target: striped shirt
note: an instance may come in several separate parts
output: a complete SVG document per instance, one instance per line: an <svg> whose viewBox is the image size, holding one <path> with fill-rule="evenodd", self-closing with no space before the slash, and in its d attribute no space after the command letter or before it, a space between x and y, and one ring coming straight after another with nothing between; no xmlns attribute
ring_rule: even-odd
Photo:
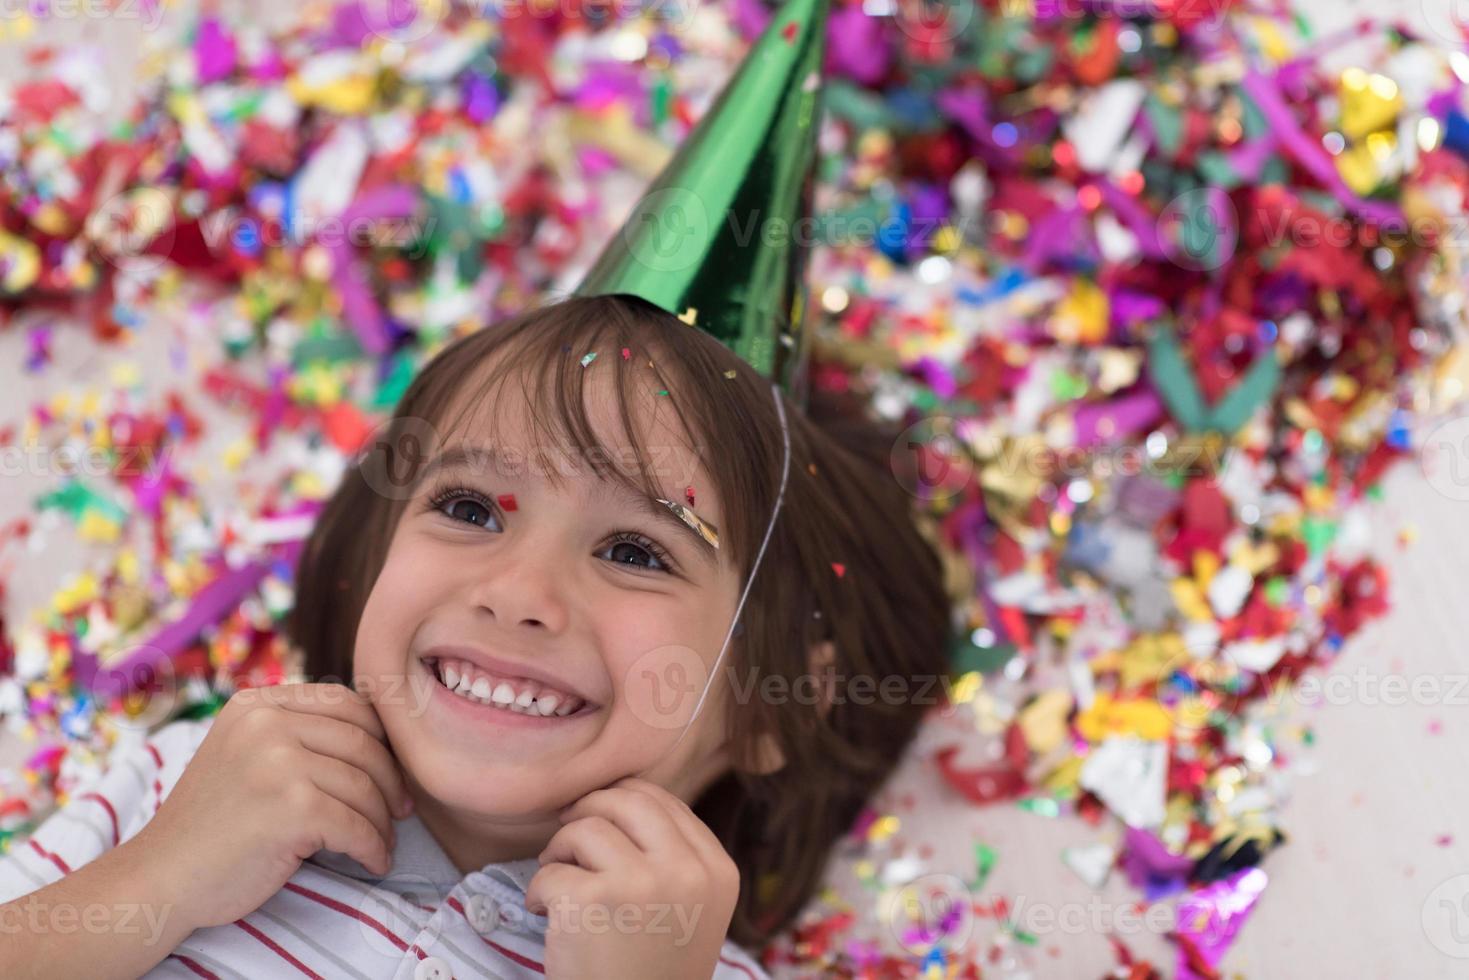
<svg viewBox="0 0 1469 980"><path fill-rule="evenodd" d="M254 912L230 924L195 930L148 974L147 978L394 978L398 980L516 980L544 975L545 918L527 913L523 894L538 866L535 858L495 864L461 875L415 815L399 821L391 872L377 877L348 856L323 850L306 860L279 891ZM159 808L202 741L213 719L174 721L146 738L117 746L95 786L80 791L0 860L0 904L40 889L137 834ZM714 976L715 980L763 980L765 974L748 954L726 941ZM663 926L675 937L684 933L680 922L670 914ZM156 931L141 919L135 925L145 936ZM646 927L660 927L650 916Z"/></svg>

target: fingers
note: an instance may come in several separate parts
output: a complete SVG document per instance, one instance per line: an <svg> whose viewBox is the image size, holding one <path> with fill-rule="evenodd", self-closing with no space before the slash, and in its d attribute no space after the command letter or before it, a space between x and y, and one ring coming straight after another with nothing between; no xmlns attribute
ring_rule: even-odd
<svg viewBox="0 0 1469 980"><path fill-rule="evenodd" d="M705 860L713 864L730 861L729 856L719 839L680 797L650 781L635 777L627 777L613 784L611 788L637 793L660 805L663 813L677 826L683 839Z"/></svg>
<svg viewBox="0 0 1469 980"><path fill-rule="evenodd" d="M326 849L346 854L374 873L385 876L390 873L392 865L392 852L373 821L351 806L332 795L320 793L314 806L318 808L315 826L320 828L317 837L318 849ZM298 855L303 860L311 855Z"/></svg>
<svg viewBox="0 0 1469 980"><path fill-rule="evenodd" d="M301 718L296 728L299 740L305 748L320 755L335 757L366 772L376 784L382 797L392 808L396 816L405 817L409 811L411 803L400 767L387 747L355 724L328 717Z"/></svg>
<svg viewBox="0 0 1469 980"><path fill-rule="evenodd" d="M538 858L542 865L555 863L572 864L589 871L604 871L628 867L645 859L644 855L626 834L609 820L600 816L588 816L566 825L554 834Z"/></svg>
<svg viewBox="0 0 1469 980"><path fill-rule="evenodd" d="M312 784L323 793L349 807L356 813L369 821L386 849L390 852L395 842L395 829L385 801L375 782L361 769L333 757L317 755L310 758L308 774Z"/></svg>
<svg viewBox="0 0 1469 980"><path fill-rule="evenodd" d="M526 908L534 914L545 914L556 897L570 894L586 886L593 873L575 866L561 863L550 863L540 868L530 881L525 894Z"/></svg>
<svg viewBox="0 0 1469 980"><path fill-rule="evenodd" d="M297 713L328 717L357 725L381 742L386 742L386 736L376 712L365 696L344 685L325 683L288 683L248 689L235 694L231 700L238 700L246 704L266 704Z"/></svg>
<svg viewBox="0 0 1469 980"><path fill-rule="evenodd" d="M614 787L591 792L561 813L560 818L565 824L591 816L598 816L612 823L645 852L652 854L663 852L683 841L684 831L673 819L665 804L651 796L626 787Z"/></svg>

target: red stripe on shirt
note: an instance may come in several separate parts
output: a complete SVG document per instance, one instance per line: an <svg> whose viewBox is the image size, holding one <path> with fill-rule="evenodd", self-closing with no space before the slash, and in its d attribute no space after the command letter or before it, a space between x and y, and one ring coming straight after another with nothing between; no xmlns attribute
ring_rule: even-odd
<svg viewBox="0 0 1469 980"><path fill-rule="evenodd" d="M169 954L169 958L176 959L197 975L208 980L220 980L217 976L193 960L185 956L178 954Z"/></svg>
<svg viewBox="0 0 1469 980"><path fill-rule="evenodd" d="M481 940L493 949L512 961L522 966L544 974L545 970L543 965L533 960L496 943L481 935ZM450 897L447 903L469 923L468 917L461 903L456 898ZM472 929L474 923L470 922Z"/></svg>
<svg viewBox="0 0 1469 980"><path fill-rule="evenodd" d="M241 918L233 923L242 929L297 968L300 972L316 980L325 980L320 975L311 970L288 952L259 930L252 926Z"/></svg>
<svg viewBox="0 0 1469 980"><path fill-rule="evenodd" d="M32 849L42 857L50 861L64 873L69 874L72 870L68 864L59 856L41 846L34 838L30 838L29 843Z"/></svg>
<svg viewBox="0 0 1469 980"><path fill-rule="evenodd" d="M358 910L288 880L283 887L366 924L371 926L396 945L399 950L406 951L409 945L390 931L381 923Z"/></svg>
<svg viewBox="0 0 1469 980"><path fill-rule="evenodd" d="M151 743L145 743L145 747L152 757L157 767L160 771L164 768L164 761L161 755L155 746ZM154 813L156 814L161 805L163 795L163 791L160 779L155 779L153 785L155 796Z"/></svg>
<svg viewBox="0 0 1469 980"><path fill-rule="evenodd" d="M721 955L719 958L719 963L738 969L753 980L758 980L755 974L745 965Z"/></svg>
<svg viewBox="0 0 1469 980"><path fill-rule="evenodd" d="M120 841L119 821L112 803L99 793L95 792L89 792L78 798L82 800L93 800L103 807L110 819L112 827L113 846L119 845Z"/></svg>

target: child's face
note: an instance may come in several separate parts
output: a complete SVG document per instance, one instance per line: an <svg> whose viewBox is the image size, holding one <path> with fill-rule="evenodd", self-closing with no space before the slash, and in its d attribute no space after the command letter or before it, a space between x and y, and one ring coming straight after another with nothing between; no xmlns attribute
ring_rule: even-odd
<svg viewBox="0 0 1469 980"><path fill-rule="evenodd" d="M728 767L723 748L728 688L716 681L686 737L674 747L731 624L741 581L724 552L711 547L660 503L641 503L563 447L533 447L518 379L511 379L493 405L500 442L492 442L482 414L437 446L513 454L510 464L478 460L433 471L405 508L359 624L353 662L359 685L372 699L409 781L444 806L486 818L528 819L548 814L624 776L643 775L689 800ZM684 488L693 486L698 517L720 529L725 508L700 462L706 447L691 448L671 408L650 393L634 413L663 498L687 505ZM605 372L589 380L588 413L601 439L628 473L634 457L622 433L611 380ZM456 673L473 694L516 698L514 708L481 703L444 686ZM557 467L562 486L548 482L546 461Z"/></svg>

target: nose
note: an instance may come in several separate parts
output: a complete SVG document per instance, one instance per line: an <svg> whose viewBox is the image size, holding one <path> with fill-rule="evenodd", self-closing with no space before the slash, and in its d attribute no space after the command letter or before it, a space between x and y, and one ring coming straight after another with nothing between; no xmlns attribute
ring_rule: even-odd
<svg viewBox="0 0 1469 980"><path fill-rule="evenodd" d="M569 618L566 596L567 557L549 541L534 539L529 535L520 535L516 541L506 541L484 560L466 563L465 573L469 578L468 596L476 615L507 628L525 626L557 633L565 629Z"/></svg>

